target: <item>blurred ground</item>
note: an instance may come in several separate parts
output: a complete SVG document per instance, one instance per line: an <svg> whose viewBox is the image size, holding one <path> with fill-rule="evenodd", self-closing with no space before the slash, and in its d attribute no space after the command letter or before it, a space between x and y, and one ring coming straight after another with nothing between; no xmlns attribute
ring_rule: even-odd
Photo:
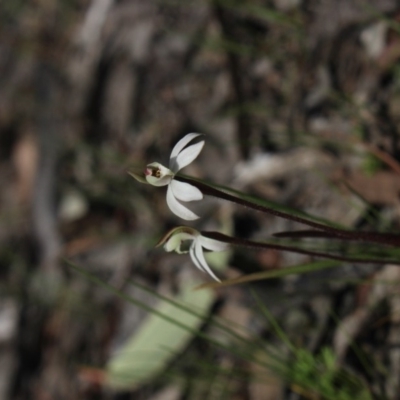
<svg viewBox="0 0 400 400"><path fill-rule="evenodd" d="M246 0L187 1L91 0L14 0L0 3L0 266L1 282L0 323L0 399L141 399L158 400L229 399L246 400L315 398L276 378L252 380L258 372L250 362L217 350L197 337L169 367L175 371L174 380L162 375L137 388L120 390L105 386L102 371L110 358L138 328L148 313L131 305L67 267L59 256L68 258L120 290L153 305L157 299L130 286L129 280L140 282L165 295L174 295L189 277L201 278L187 257L167 254L153 246L170 227L183 223L167 209L164 190L138 184L125 171L155 161L166 163L173 145L188 132L206 133L206 146L197 160L185 169L185 173L245 191L357 229L399 230L400 150L399 140L400 104L400 6L395 0ZM340 362L368 383L374 398L400 399L398 339L398 288L360 283L360 279L398 281L398 268L343 264L337 269L274 281L260 282L252 286L295 343L317 354L323 346L331 346ZM207 199L196 209L205 217L190 225L207 230L223 229L242 237L264 239L274 232L295 228L287 222ZM267 323L258 315L247 285L218 291L209 315L219 315L246 327L267 343L277 343ZM303 256L265 252L233 252L227 266L216 273L223 277L299 264L308 260ZM201 374L201 360L217 365L230 373L217 376L225 391ZM348 344L355 339L368 358L373 371L367 374ZM243 379L229 378L229 374L240 369ZM346 325L351 334L341 335L341 325ZM212 333L212 324L205 323L203 329Z"/></svg>

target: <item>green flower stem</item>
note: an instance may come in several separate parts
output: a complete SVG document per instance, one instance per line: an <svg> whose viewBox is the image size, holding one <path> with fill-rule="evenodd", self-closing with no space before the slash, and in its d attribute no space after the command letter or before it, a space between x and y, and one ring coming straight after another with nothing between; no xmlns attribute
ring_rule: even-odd
<svg viewBox="0 0 400 400"><path fill-rule="evenodd" d="M392 234L386 234L375 232L361 232L345 230L328 226L293 215L251 202L247 200L237 197L191 178L176 175L174 179L190 184L198 188L203 194L215 197L241 205L261 212L266 213L292 221L306 225L315 229L329 233L332 237L360 241L364 241L395 246L400 246L400 235Z"/></svg>
<svg viewBox="0 0 400 400"><path fill-rule="evenodd" d="M385 264L389 263L393 264L400 265L400 261L392 259L378 259L366 257L365 258L349 257L326 253L301 249L296 247L274 244L259 242L233 237L217 232L210 232L202 231L201 235L212 239L227 243L234 246L249 247L259 249L270 249L282 251L286 251L300 254L345 262L376 264Z"/></svg>

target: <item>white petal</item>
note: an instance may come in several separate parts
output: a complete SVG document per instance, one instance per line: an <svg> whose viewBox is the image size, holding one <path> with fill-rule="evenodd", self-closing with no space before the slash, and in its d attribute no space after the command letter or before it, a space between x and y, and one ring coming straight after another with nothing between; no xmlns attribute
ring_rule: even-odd
<svg viewBox="0 0 400 400"><path fill-rule="evenodd" d="M203 272L206 272L200 264L195 255L194 250L195 250L195 246L193 244L190 248L189 253L192 260L196 267Z"/></svg>
<svg viewBox="0 0 400 400"><path fill-rule="evenodd" d="M182 201L192 201L199 200L203 199L203 195L201 191L193 185L175 180L172 180L170 186L176 198Z"/></svg>
<svg viewBox="0 0 400 400"><path fill-rule="evenodd" d="M196 240L194 246L194 254L195 258L203 269L206 272L215 279L215 280L220 281L212 271L208 265L205 259L200 241Z"/></svg>
<svg viewBox="0 0 400 400"><path fill-rule="evenodd" d="M221 251L225 251L228 249L229 245L228 243L222 242L217 240L202 236L201 236L197 238L197 239L205 249L218 252Z"/></svg>
<svg viewBox="0 0 400 400"><path fill-rule="evenodd" d="M192 140L196 137L202 135L198 133L189 133L180 140L174 147L171 153L170 159L176 158L183 148Z"/></svg>
<svg viewBox="0 0 400 400"><path fill-rule="evenodd" d="M201 141L201 142L197 143L186 148L181 152L180 152L176 158L176 159L171 158L170 165L171 163L171 170L175 173L188 165L198 156L201 151L203 147L205 142Z"/></svg>
<svg viewBox="0 0 400 400"><path fill-rule="evenodd" d="M199 216L198 216L186 207L184 206L180 203L178 201L175 197L172 190L171 185L168 186L167 195L167 203L172 212L176 215L183 219L188 220L194 220L199 218Z"/></svg>

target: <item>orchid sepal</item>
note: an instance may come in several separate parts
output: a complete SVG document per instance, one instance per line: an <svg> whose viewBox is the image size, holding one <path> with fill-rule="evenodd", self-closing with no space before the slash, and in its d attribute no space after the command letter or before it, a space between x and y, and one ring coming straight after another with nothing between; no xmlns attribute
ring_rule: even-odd
<svg viewBox="0 0 400 400"><path fill-rule="evenodd" d="M137 173L132 171L128 171L126 172L136 180L141 183L143 183L149 185L149 182L147 182L146 178L143 172L140 174Z"/></svg>

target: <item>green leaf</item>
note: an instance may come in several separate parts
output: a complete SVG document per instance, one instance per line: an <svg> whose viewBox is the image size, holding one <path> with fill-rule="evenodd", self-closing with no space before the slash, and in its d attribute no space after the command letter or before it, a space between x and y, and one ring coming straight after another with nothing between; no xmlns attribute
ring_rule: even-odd
<svg viewBox="0 0 400 400"><path fill-rule="evenodd" d="M221 282L211 282L203 284L197 287L197 289L212 288L216 288L254 281L283 277L288 275L297 274L301 274L315 271L335 267L343 263L343 262L331 260L325 260L323 261L319 261L286 268L269 271L261 272L250 274L237 278L231 279Z"/></svg>
<svg viewBox="0 0 400 400"><path fill-rule="evenodd" d="M199 328L203 321L200 315L206 315L214 300L215 295L211 290L201 291L193 291L193 286L199 282L187 281L181 293L173 300L197 311L193 314L186 309L176 307L173 303L161 302L156 309L158 313L149 315L139 329L127 342L109 362L107 366L107 382L112 387L120 389L133 389L149 381L164 370L175 356L181 352L193 337L193 331ZM166 320L157 314L167 315L173 318L176 323Z"/></svg>

